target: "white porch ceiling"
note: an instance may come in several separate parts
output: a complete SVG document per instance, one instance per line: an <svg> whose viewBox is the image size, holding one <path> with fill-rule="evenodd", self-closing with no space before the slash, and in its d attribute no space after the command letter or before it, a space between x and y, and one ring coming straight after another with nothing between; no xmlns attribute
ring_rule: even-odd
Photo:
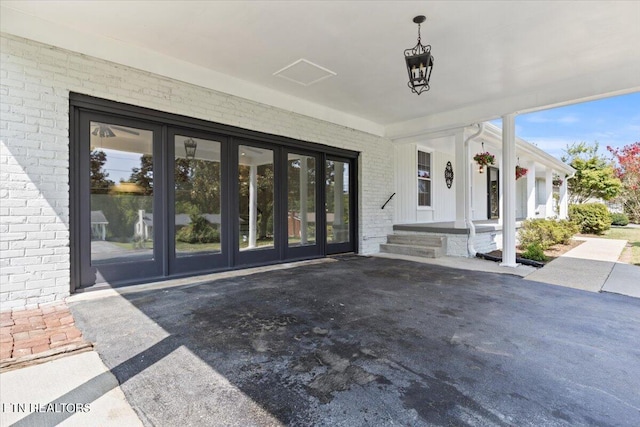
<svg viewBox="0 0 640 427"><path fill-rule="evenodd" d="M1 1L1 31L131 66L394 139L492 119L511 112L522 112L640 90L640 1L328 1L306 2L278 1ZM407 89L403 50L416 44L417 28L411 18L421 14L428 16L422 27L422 43L431 44L435 62L430 91L418 96ZM306 87L274 75L276 71L302 58L338 74Z"/></svg>

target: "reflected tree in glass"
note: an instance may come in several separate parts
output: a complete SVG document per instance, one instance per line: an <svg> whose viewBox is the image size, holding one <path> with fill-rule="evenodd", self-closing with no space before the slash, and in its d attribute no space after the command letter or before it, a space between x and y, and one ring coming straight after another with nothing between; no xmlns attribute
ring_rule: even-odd
<svg viewBox="0 0 640 427"><path fill-rule="evenodd" d="M175 139L175 162L174 166L175 200L175 252L178 257L207 253L216 253L221 251L221 243L220 230L222 220L221 215L221 177L220 142L200 139L195 140L198 146L197 157L193 158L185 158L184 143L186 137L177 135Z"/></svg>

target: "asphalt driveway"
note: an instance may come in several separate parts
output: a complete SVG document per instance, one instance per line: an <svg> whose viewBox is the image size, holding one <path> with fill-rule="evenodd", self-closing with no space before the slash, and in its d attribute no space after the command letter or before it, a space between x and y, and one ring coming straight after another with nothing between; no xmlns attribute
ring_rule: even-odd
<svg viewBox="0 0 640 427"><path fill-rule="evenodd" d="M94 342L101 357L119 381L125 394L145 425L324 425L328 426L431 425L546 425L639 425L640 419L640 300L613 294L597 294L542 284L507 275L466 271L399 260L350 256L334 262L217 280L209 283L125 293L119 296L72 303L71 309L86 338Z"/></svg>

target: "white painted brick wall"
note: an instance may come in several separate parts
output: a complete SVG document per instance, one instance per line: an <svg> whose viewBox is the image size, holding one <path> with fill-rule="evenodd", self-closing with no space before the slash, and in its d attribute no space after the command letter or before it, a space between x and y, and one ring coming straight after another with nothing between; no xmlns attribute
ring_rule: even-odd
<svg viewBox="0 0 640 427"><path fill-rule="evenodd" d="M395 234L406 235L425 235L442 236L446 237L447 247L446 256L468 257L468 250L467 246L468 240L468 234L462 234L434 233L411 231L395 231ZM474 239L474 247L477 253L487 253L502 248L502 232L498 229L497 231L477 233Z"/></svg>
<svg viewBox="0 0 640 427"><path fill-rule="evenodd" d="M501 240L502 232L498 230L499 231L487 232L479 233L475 235L474 245L476 252L481 253L488 253L498 249L502 248Z"/></svg>
<svg viewBox="0 0 640 427"><path fill-rule="evenodd" d="M361 152L358 181L359 199L359 249L364 254L376 252L385 235L391 232L394 204L379 209L393 191L393 149L389 140L337 125L123 66L8 35L0 36L0 202L0 266L1 272L0 311L16 307L29 307L67 297L70 287L69 224L69 91L76 92L121 102L259 131Z"/></svg>

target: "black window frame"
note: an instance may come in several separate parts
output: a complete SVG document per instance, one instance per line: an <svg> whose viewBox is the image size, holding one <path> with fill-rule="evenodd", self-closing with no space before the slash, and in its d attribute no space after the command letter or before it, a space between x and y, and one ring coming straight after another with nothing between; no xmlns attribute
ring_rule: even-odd
<svg viewBox="0 0 640 427"><path fill-rule="evenodd" d="M81 241L83 221L88 215L81 202L84 196L81 188L88 166L82 163L89 147L82 147L82 123L86 121L87 114L108 117L121 125L147 123L156 130L159 142L154 141L154 169L154 183L158 180L163 186L153 204L162 209L161 218L163 226L162 236L157 237L162 243L161 264L157 274L114 280L110 285L115 286L189 276L205 273L244 268L250 265L262 265L275 264L300 259L310 259L337 253L358 251L358 188L357 184L359 152L267 133L127 104L73 92L69 94L70 118L69 150L70 156L69 171L71 292L94 284L81 277L87 272L81 261L87 252ZM236 250L227 250L223 261L210 263L202 269L177 269L168 239L174 236L170 234L168 217L176 212L170 194L173 161L173 149L169 149L169 135L174 130L181 134L199 135L203 137L226 138L222 180L226 188L237 182L237 148L239 144L261 146L274 150L274 164L276 168L275 187L277 202L276 208L280 230L280 241L273 257L257 257L241 263ZM349 162L350 172L350 220L349 243L327 244L324 231L326 217L319 214L318 223L319 232L317 249L293 248L302 250L289 250L284 222L287 206L286 189L286 155L287 151L314 156L321 166L329 159ZM220 213L227 218L227 224L233 224L238 205L236 190L228 198ZM318 167L317 207L324 206L324 167ZM230 230L222 239L233 241Z"/></svg>

